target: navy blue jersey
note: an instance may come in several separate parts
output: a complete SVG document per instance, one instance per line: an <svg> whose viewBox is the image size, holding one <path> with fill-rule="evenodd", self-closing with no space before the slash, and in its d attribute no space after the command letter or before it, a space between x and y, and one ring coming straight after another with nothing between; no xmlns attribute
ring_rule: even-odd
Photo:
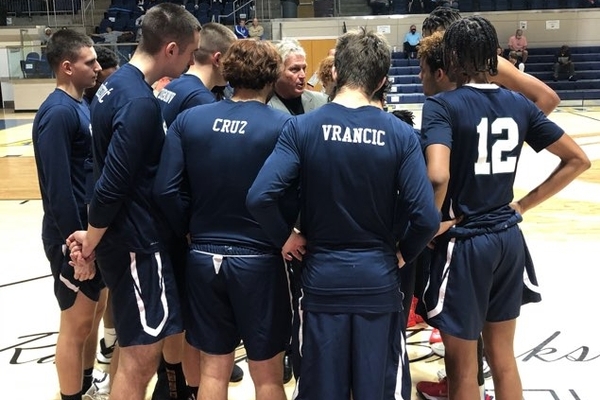
<svg viewBox="0 0 600 400"><path fill-rule="evenodd" d="M35 117L32 132L32 138L44 213L42 229L42 238L46 244L64 244L67 237L72 233L87 227L86 193L86 184L90 179L91 171L86 169L85 162L90 156L91 146L89 109L86 104L73 98L62 90L56 88L41 105Z"/></svg>
<svg viewBox="0 0 600 400"><path fill-rule="evenodd" d="M89 221L92 226L99 228L110 227L104 236L103 242L118 244L139 252L155 251L160 250L160 235L164 228L160 223L158 210L152 196L152 189L165 136L159 101L155 98L151 86L145 82L143 74L132 65L126 64L107 79L99 89L92 103L91 111L94 172L98 179L96 183L89 210Z"/></svg>
<svg viewBox="0 0 600 400"><path fill-rule="evenodd" d="M245 204L247 192L264 162L274 148L283 126L290 116L257 101L234 102L229 99L217 103L195 107L181 113L168 130L155 189L158 201L173 229L179 235L189 232L193 243L225 244L273 250L273 244L248 211ZM188 177L191 196L189 210L179 188L184 175ZM286 229L289 236L297 210L290 201L286 214Z"/></svg>
<svg viewBox="0 0 600 400"><path fill-rule="evenodd" d="M189 74L185 74L172 81L161 90L157 96L161 105L162 113L167 129L171 125L180 112L198 105L208 104L216 101L215 95L211 92L197 76Z"/></svg>
<svg viewBox="0 0 600 400"><path fill-rule="evenodd" d="M552 122L529 100L520 94L493 85L468 85L426 99L423 109L422 125L423 145L441 144L451 148L450 177L447 194L442 208L443 218L448 219L457 216L465 216L462 224L468 227L494 226L511 217L515 213L508 205L513 199L513 185L520 154L524 141L538 152L558 140L564 133L562 129Z"/></svg>
<svg viewBox="0 0 600 400"><path fill-rule="evenodd" d="M247 204L255 217L274 241L283 244L289 233L279 210L278 198L298 177L300 182L301 226L308 243L308 251L302 277L304 293L303 306L342 312L350 310L388 312L399 309L398 270L395 254L394 214L397 207L410 216L404 239L400 244L400 250L407 260L413 259L431 238L439 226L439 215L434 204L432 187L427 177L425 165L418 140L411 128L396 117L371 106L350 109L335 103L329 103L308 114L295 117L287 124L274 151L265 164L248 194ZM351 296L361 295L360 301ZM338 296L337 303L331 296Z"/></svg>

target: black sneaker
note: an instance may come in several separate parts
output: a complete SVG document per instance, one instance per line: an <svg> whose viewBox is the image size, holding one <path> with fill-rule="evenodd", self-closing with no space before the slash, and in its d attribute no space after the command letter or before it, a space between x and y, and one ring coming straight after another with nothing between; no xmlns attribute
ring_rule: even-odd
<svg viewBox="0 0 600 400"><path fill-rule="evenodd" d="M569 77L568 80L571 81L575 81L578 79L574 76L576 75L573 75Z"/></svg>
<svg viewBox="0 0 600 400"><path fill-rule="evenodd" d="M104 338L102 338L99 343L100 345L100 350L97 354L97 359L98 363L103 364L110 364L114 350L115 346L115 344L109 347L108 348L105 344Z"/></svg>
<svg viewBox="0 0 600 400"><path fill-rule="evenodd" d="M292 364L291 357L287 352L284 356L283 361L283 383L286 384L292 379L293 373L293 369Z"/></svg>
<svg viewBox="0 0 600 400"><path fill-rule="evenodd" d="M244 374L243 370L236 364L234 364L230 378L230 382L235 383L242 381Z"/></svg>

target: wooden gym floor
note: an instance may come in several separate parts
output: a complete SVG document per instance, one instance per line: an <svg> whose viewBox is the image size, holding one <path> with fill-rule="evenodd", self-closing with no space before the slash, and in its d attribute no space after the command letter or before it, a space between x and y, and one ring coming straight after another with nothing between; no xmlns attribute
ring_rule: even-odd
<svg viewBox="0 0 600 400"><path fill-rule="evenodd" d="M596 269L600 262L600 107L577 108L561 106L550 118L559 124L581 145L593 162L593 167L553 199L526 214L522 227L534 259L542 291L543 302L523 307L518 324L515 351L523 382L525 400L594 400L600 397L594 380L600 367L600 345L594 320L598 313ZM43 253L40 236L42 211L30 138L33 114L0 110L0 322L0 373L2 398L17 400L53 400L59 398L53 359L59 311L54 298L48 263ZM408 330L413 380L435 379L437 370L443 366L443 361L433 355L427 344L430 328L424 325ZM514 196L519 197L545 177L556 165L556 159L546 152L536 154L527 147L520 162ZM244 381L230 386L230 400L249 400L255 397L246 362L242 359L238 363L247 372ZM285 386L290 399L295 385L293 381ZM414 106L414 110L420 127L420 106ZM488 379L486 386L493 395L493 383Z"/></svg>

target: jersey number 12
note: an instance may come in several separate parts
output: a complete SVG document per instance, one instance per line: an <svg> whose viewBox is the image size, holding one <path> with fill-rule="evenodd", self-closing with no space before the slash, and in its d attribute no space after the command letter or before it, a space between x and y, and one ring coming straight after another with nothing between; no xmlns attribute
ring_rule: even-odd
<svg viewBox="0 0 600 400"><path fill-rule="evenodd" d="M488 118L483 118L476 129L479 135L478 150L478 157L474 167L476 175L485 175L501 173L511 173L516 170L517 156L510 156L503 158L503 153L512 151L518 144L519 136L518 127L515 121L511 118L497 118L492 124L488 124ZM498 136L502 135L504 131L508 132L506 138L496 139L491 147L491 157L489 157L488 150L488 141L490 137ZM491 127L491 134L487 131Z"/></svg>

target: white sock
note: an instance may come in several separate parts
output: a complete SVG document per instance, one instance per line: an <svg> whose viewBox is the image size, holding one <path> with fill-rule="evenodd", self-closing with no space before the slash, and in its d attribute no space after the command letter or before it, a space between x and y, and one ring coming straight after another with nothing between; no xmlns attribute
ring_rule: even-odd
<svg viewBox="0 0 600 400"><path fill-rule="evenodd" d="M116 332L117 331L113 328L104 328L104 342L106 347L110 347L114 345L117 339Z"/></svg>
<svg viewBox="0 0 600 400"><path fill-rule="evenodd" d="M480 386L479 386L481 398L481 400L485 400L485 387L486 386L482 385Z"/></svg>

